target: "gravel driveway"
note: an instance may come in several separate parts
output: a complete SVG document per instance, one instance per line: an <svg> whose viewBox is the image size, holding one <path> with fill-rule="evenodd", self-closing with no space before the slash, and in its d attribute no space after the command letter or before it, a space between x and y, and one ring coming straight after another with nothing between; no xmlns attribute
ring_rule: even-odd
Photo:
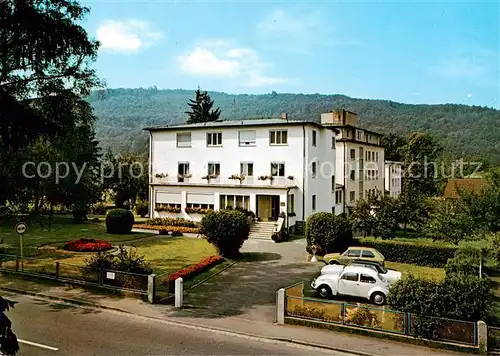
<svg viewBox="0 0 500 356"><path fill-rule="evenodd" d="M247 319L274 322L275 314L276 291L281 288L303 280L308 281L319 274L321 266L317 264L306 262L305 239L276 243L265 241L247 240L241 250L244 254L244 261L239 262L232 267L194 289L185 292L184 301L186 305L196 310L197 314L209 317L232 316L240 316Z"/></svg>

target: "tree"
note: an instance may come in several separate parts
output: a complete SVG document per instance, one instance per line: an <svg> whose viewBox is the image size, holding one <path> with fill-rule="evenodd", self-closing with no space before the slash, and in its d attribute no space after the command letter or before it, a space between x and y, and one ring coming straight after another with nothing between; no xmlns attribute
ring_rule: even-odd
<svg viewBox="0 0 500 356"><path fill-rule="evenodd" d="M16 335L13 332L11 328L12 323L9 319L5 314L6 311L8 311L15 306L16 302L11 301L0 297L0 354L8 356L12 356L16 355L19 350L19 347Z"/></svg>
<svg viewBox="0 0 500 356"><path fill-rule="evenodd" d="M189 99L188 105L191 109L191 111L187 111L185 112L189 117L187 121L188 124L210 122L218 120L220 116L220 108L213 110L214 101L212 100L207 92L201 92L199 87L195 94L196 95L195 100Z"/></svg>
<svg viewBox="0 0 500 356"><path fill-rule="evenodd" d="M376 222L374 214L374 209L376 205L376 199L374 195L370 195L364 199L359 199L353 209L350 217L353 224L353 229L363 232L363 236L371 235L374 228L375 228Z"/></svg>
<svg viewBox="0 0 500 356"><path fill-rule="evenodd" d="M407 143L404 150L404 164L405 170L404 185L409 188L414 192L419 192L425 196L430 196L435 195L438 191L438 179L439 177L438 164L443 148L434 137L427 133L415 132L409 135Z"/></svg>
<svg viewBox="0 0 500 356"><path fill-rule="evenodd" d="M405 147L407 144L407 140L404 136L394 133L390 133L383 136L381 140L382 145L384 146L385 150L384 156L386 160L391 161L397 161L395 162L403 161L404 157Z"/></svg>
<svg viewBox="0 0 500 356"><path fill-rule="evenodd" d="M426 235L434 240L448 242L458 245L458 243L468 238L476 231L477 227L474 222L474 217L470 215L470 212L467 206L460 200L442 200L434 203L430 213L430 218L426 223L424 227L424 232Z"/></svg>
<svg viewBox="0 0 500 356"><path fill-rule="evenodd" d="M105 180L105 188L112 190L114 194L115 206L120 208L124 207L124 203L129 200L133 207L138 197L145 198L147 194L149 182L148 165L144 157L134 152L126 152L113 156L112 152L108 151L105 158L110 165L107 172L105 173L105 177L110 177Z"/></svg>
<svg viewBox="0 0 500 356"><path fill-rule="evenodd" d="M374 237L381 237L382 239L395 238L395 233L398 227L397 214L398 211L397 200L389 196L385 195L380 195L376 201L373 218L373 233Z"/></svg>
<svg viewBox="0 0 500 356"><path fill-rule="evenodd" d="M421 230L422 226L428 218L428 214L426 200L425 196L420 191L415 191L415 187L411 186L404 186L401 194L397 199L395 203L397 208L396 218L399 224L403 224L403 230L406 234L409 225L410 226L417 230Z"/></svg>
<svg viewBox="0 0 500 356"><path fill-rule="evenodd" d="M352 225L348 218L343 214L339 215L331 214L333 213L320 212L312 215L307 219L306 226L306 236L307 244L306 248L307 252L322 255L333 252L341 252L345 251L352 241L353 234ZM315 246L316 251L312 251Z"/></svg>

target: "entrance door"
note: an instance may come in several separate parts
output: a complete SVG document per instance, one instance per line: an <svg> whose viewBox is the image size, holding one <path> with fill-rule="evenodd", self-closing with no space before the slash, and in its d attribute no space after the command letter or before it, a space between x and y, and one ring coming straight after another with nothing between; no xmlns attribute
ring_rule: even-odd
<svg viewBox="0 0 500 356"><path fill-rule="evenodd" d="M269 219L272 215L272 197L270 196L257 196L257 217L262 221L269 221Z"/></svg>

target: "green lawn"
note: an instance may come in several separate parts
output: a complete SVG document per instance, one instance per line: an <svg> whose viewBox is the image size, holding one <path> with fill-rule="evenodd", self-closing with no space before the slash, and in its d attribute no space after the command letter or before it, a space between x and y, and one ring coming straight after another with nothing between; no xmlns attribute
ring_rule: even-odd
<svg viewBox="0 0 500 356"><path fill-rule="evenodd" d="M443 268L435 268L419 266L411 264L400 263L387 261L386 260L385 265L387 268L396 270L402 272L403 276L410 274L412 274L417 277L435 280L440 280L444 279L445 273Z"/></svg>
<svg viewBox="0 0 500 356"><path fill-rule="evenodd" d="M50 244L57 244L60 248L66 242L80 238L89 238L102 239L112 243L132 240L152 236L152 234L144 233L134 233L121 235L117 234L107 234L105 230L105 226L104 222L95 223L89 222L78 224L74 224L70 218L62 217L57 217L53 222L50 231L48 227L43 228L37 223L28 223L28 230L23 236L24 256L32 256L43 255L45 252L38 250L38 247ZM3 246L6 254L16 254L19 243L19 236L13 231L14 224L12 221L8 222L3 221L0 225L0 240L4 242L0 246Z"/></svg>

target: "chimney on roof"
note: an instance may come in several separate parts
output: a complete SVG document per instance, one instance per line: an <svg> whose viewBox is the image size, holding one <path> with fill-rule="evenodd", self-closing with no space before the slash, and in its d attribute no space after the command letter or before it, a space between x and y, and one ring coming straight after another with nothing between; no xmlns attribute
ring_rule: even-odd
<svg viewBox="0 0 500 356"><path fill-rule="evenodd" d="M288 114L287 113L283 113L282 112L281 117L283 120L287 120L288 122Z"/></svg>

